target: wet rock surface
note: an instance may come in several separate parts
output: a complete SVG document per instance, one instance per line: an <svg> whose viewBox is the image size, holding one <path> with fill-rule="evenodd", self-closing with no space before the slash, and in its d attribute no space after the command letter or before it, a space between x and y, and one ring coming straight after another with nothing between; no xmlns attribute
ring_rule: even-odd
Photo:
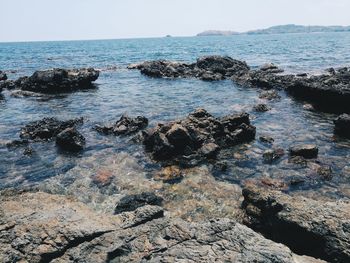
<svg viewBox="0 0 350 263"><path fill-rule="evenodd" d="M22 128L21 127L20 137L25 140L44 141L50 140L56 137L59 133L68 128L72 128L82 124L83 122L83 118L74 119L66 121L62 121L55 118L45 118L38 121L31 122Z"/></svg>
<svg viewBox="0 0 350 263"><path fill-rule="evenodd" d="M254 111L259 112L266 112L272 109L270 108L272 107L267 106L269 105L263 104L258 104L254 106L253 109Z"/></svg>
<svg viewBox="0 0 350 263"><path fill-rule="evenodd" d="M147 130L144 135L143 142L147 152L150 152L153 158L158 161L171 162L179 163L183 165L196 165L199 161L211 159L215 158L220 149L251 141L255 138L256 128L250 124L249 115L246 113L235 115L231 115L221 118L215 118L203 109L198 109L186 118L178 121L165 124L160 124L153 129Z"/></svg>
<svg viewBox="0 0 350 263"><path fill-rule="evenodd" d="M0 81L4 81L7 80L7 75L3 72L0 70Z"/></svg>
<svg viewBox="0 0 350 263"><path fill-rule="evenodd" d="M84 148L85 144L85 139L82 134L79 133L75 127L71 127L73 128L67 128L58 134L57 135L56 140L56 144L63 150L73 152L81 151Z"/></svg>
<svg viewBox="0 0 350 263"><path fill-rule="evenodd" d="M138 208L132 212L125 212L118 215L98 214L83 204L67 197L42 193L6 193L2 192L0 196L0 258L1 262L116 262L243 262L275 262L288 263L307 262L323 262L313 258L294 254L285 246L266 239L245 226L228 219L219 219L196 223L189 223L179 219L167 217L161 207L145 205Z"/></svg>
<svg viewBox="0 0 350 263"><path fill-rule="evenodd" d="M123 135L130 135L135 133L141 130L146 128L148 125L148 120L146 117L142 116L138 116L134 118L126 116L122 116L116 123L111 126L104 126L96 125L94 129L103 134L112 134L120 136Z"/></svg>
<svg viewBox="0 0 350 263"><path fill-rule="evenodd" d="M343 114L339 116L334 120L335 127L334 130L335 134L336 134L342 137L349 138L350 138L350 115L348 114Z"/></svg>
<svg viewBox="0 0 350 263"><path fill-rule="evenodd" d="M283 243L292 249L295 253L305 254L326 260L330 262L349 262L350 258L350 203L346 201L327 202L305 198L300 196L291 197L278 191L266 191L266 189L251 186L243 190L244 200L243 205L248 216L246 222L249 226L275 241Z"/></svg>
<svg viewBox="0 0 350 263"><path fill-rule="evenodd" d="M318 148L316 145L310 144L301 144L299 145L295 145L290 147L289 151L291 156L299 156L303 157L307 159L317 158L318 154Z"/></svg>
<svg viewBox="0 0 350 263"><path fill-rule="evenodd" d="M92 83L99 77L99 71L92 68L85 69L54 69L50 70L38 71L34 72L32 76L28 77L22 77L14 81L8 81L0 85L2 88L13 89L19 89L25 91L48 94L54 94L70 92L76 91L78 90L89 89L94 87Z"/></svg>
<svg viewBox="0 0 350 263"><path fill-rule="evenodd" d="M123 212L128 212L133 211L140 207L147 205L152 205L161 206L164 199L151 192L144 192L140 194L130 195L123 197L117 204L116 208L114 212L115 214L119 214Z"/></svg>
<svg viewBox="0 0 350 263"><path fill-rule="evenodd" d="M196 63L191 64L166 61L150 61L139 64L129 66L128 69L139 69L142 74L152 77L161 78L196 78L209 81L216 81L224 79L231 79L236 83L243 86L254 87L267 90L272 89L283 89L293 96L313 103L318 108L325 111L348 113L350 112L350 74L350 68L332 69L323 74L317 75L299 74L295 75L289 74L279 74L284 71L271 63L263 65L260 69L252 70L245 62L233 59L229 57L212 56L199 58ZM273 99L278 99L278 94L274 93L263 93L260 98Z"/></svg>

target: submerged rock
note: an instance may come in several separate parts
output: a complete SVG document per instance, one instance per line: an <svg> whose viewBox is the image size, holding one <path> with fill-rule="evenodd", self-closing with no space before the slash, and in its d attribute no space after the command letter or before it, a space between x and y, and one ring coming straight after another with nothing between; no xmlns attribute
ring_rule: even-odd
<svg viewBox="0 0 350 263"><path fill-rule="evenodd" d="M141 130L146 128L148 125L148 120L146 117L142 116L137 116L136 118L132 118L127 116L122 116L114 125L110 126L98 126L100 125L95 126L95 129L99 132L104 134L125 135L130 135L135 133Z"/></svg>
<svg viewBox="0 0 350 263"><path fill-rule="evenodd" d="M339 116L334 121L335 126L334 130L335 134L346 138L350 138L350 115L348 114L343 114Z"/></svg>
<svg viewBox="0 0 350 263"><path fill-rule="evenodd" d="M276 161L280 159L280 158L284 156L284 150L280 148L275 148L277 149L268 150L263 153L263 158L265 163L267 163L271 164Z"/></svg>
<svg viewBox="0 0 350 263"><path fill-rule="evenodd" d="M175 183L179 183L183 178L183 174L181 170L178 166L172 165L173 166L168 166L162 169L160 170L162 171L157 172L153 178L154 180L159 181L163 181L164 183L168 183L170 184Z"/></svg>
<svg viewBox="0 0 350 263"><path fill-rule="evenodd" d="M0 262L132 262L222 262L307 263L319 263L324 262L313 258L293 254L290 249L283 245L267 239L247 227L229 219L221 219L209 220L197 223L190 223L180 219L167 217L161 207L148 205L142 206L131 212L126 212L116 215L108 215L95 212L83 204L67 197L42 193L25 193L19 194L1 193L0 198Z"/></svg>
<svg viewBox="0 0 350 263"><path fill-rule="evenodd" d="M254 111L259 112L266 112L272 109L267 105L265 104L257 104L259 105L255 105L253 108Z"/></svg>
<svg viewBox="0 0 350 263"><path fill-rule="evenodd" d="M350 203L345 201L331 202L326 202L319 200L310 199L299 196L292 197L277 191L268 191L254 187L250 187L243 190L244 200L243 206L248 216L246 223L254 229L262 233L273 240L287 245L296 253L309 255L326 260L330 262L350 262Z"/></svg>
<svg viewBox="0 0 350 263"><path fill-rule="evenodd" d="M130 195L123 197L118 203L115 209L115 214L120 214L120 213L133 211L140 207L147 205L150 205L161 206L164 199L160 197L151 192L145 192L140 194Z"/></svg>
<svg viewBox="0 0 350 263"><path fill-rule="evenodd" d="M191 161L196 160L205 160L215 158L219 150L223 148L250 141L254 139L256 130L254 126L250 125L249 115L245 113L227 116L222 118L215 118L202 108L192 113L185 119L165 124L159 124L156 128L145 131L143 142L147 151L151 153L153 158L158 161L167 161L191 165Z"/></svg>
<svg viewBox="0 0 350 263"><path fill-rule="evenodd" d="M260 136L259 139L261 142L269 144L273 144L274 140L272 137L268 136Z"/></svg>
<svg viewBox="0 0 350 263"><path fill-rule="evenodd" d="M84 148L85 144L85 138L77 131L75 127L71 127L73 128L67 128L58 134L57 135L56 140L56 144L62 149L66 151L77 152L75 151L80 151Z"/></svg>
<svg viewBox="0 0 350 263"><path fill-rule="evenodd" d="M45 118L38 121L31 122L22 128L21 129L20 136L22 139L39 141L43 141L50 140L56 137L59 133L68 128L72 128L83 123L83 118L79 118L66 121L61 121L55 118Z"/></svg>
<svg viewBox="0 0 350 263"><path fill-rule="evenodd" d="M69 70L63 69L56 69L40 71L36 71L32 76L28 77L22 77L15 81L4 83L3 86L5 88L16 88L25 91L48 94L54 94L70 92L78 90L93 88L92 82L96 80L99 76L99 72L90 67L86 69L73 69Z"/></svg>
<svg viewBox="0 0 350 263"><path fill-rule="evenodd" d="M292 156L299 156L303 157L307 159L317 158L318 152L318 148L316 145L310 144L304 144L300 145L297 145L293 146L289 149L291 157Z"/></svg>
<svg viewBox="0 0 350 263"><path fill-rule="evenodd" d="M260 93L259 98L262 99L273 100L280 99L281 97L276 90L267 90L269 91L264 91Z"/></svg>

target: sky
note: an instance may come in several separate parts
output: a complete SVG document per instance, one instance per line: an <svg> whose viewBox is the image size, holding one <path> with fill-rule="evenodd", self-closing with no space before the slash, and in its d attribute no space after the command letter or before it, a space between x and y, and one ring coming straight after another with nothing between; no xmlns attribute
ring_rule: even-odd
<svg viewBox="0 0 350 263"><path fill-rule="evenodd" d="M213 29L222 30L245 31L283 24L322 25L350 25L350 0L0 0L0 23L1 27L0 34L0 42L17 41L73 40L86 39L104 39L154 37L161 37L166 35L181 36L191 36L203 31Z"/></svg>

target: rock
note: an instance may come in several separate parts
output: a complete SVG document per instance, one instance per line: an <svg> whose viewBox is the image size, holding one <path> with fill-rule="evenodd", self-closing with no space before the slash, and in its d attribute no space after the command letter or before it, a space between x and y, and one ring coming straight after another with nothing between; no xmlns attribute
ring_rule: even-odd
<svg viewBox="0 0 350 263"><path fill-rule="evenodd" d="M268 191L254 187L250 187L243 190L244 201L243 206L248 216L246 223L255 230L261 232L272 240L288 245L295 253L308 255L331 262L350 262L350 203L345 201L328 202L296 196L292 197L277 191Z"/></svg>
<svg viewBox="0 0 350 263"><path fill-rule="evenodd" d="M263 158L265 163L267 163L271 164L276 161L280 159L280 158L284 156L284 150L280 148L278 148L276 149L268 150L263 153Z"/></svg>
<svg viewBox="0 0 350 263"><path fill-rule="evenodd" d="M221 147L228 147L253 140L255 137L255 127L250 124L249 115L245 113L236 115L232 115L221 118L215 118L203 109L199 109L184 119L166 124L161 124L156 127L145 132L143 142L147 152L150 152L153 158L158 161L163 161L173 163L180 163L191 166L199 164L197 161L215 158ZM196 160L193 164L190 162Z"/></svg>
<svg viewBox="0 0 350 263"><path fill-rule="evenodd" d="M158 61L149 61L135 65L131 65L127 68L134 69L139 69L141 73L151 77L164 78L197 78L208 81L212 81L224 79L232 79L237 85L259 88L267 90L276 89L282 89L287 91L291 96L302 99L311 103L318 109L325 111L333 112L350 113L350 76L350 72L349 68L334 69L331 73L316 75L305 76L305 73L296 75L286 74L276 74L284 71L273 64L267 64L256 70L251 70L245 62L236 60L229 57L213 56L199 58L196 63L189 64L185 63L166 61L162 60ZM271 93L262 93L259 97L269 99L278 99L279 95L272 90Z"/></svg>
<svg viewBox="0 0 350 263"><path fill-rule="evenodd" d="M334 133L338 135L346 138L350 138L350 115L348 114L343 114L339 116L334 121L335 126L334 130Z"/></svg>
<svg viewBox="0 0 350 263"><path fill-rule="evenodd" d="M215 81L224 79L234 74L240 74L245 72L249 70L248 65L244 62L233 59L229 57L215 56L207 56L198 59L196 63L191 64L161 60L155 61L148 61L138 64L133 64L128 66L128 69L139 69L141 73L150 77L161 78L198 78L207 81Z"/></svg>
<svg viewBox="0 0 350 263"><path fill-rule="evenodd" d="M261 142L269 144L273 144L274 140L272 137L268 136L260 136L259 139Z"/></svg>
<svg viewBox="0 0 350 263"><path fill-rule="evenodd" d="M56 137L59 133L68 128L76 127L77 125L81 125L83 122L83 118L74 119L66 121L61 121L55 118L45 118L41 120L28 123L25 127L21 128L20 136L22 139L29 140L41 141L50 140Z"/></svg>
<svg viewBox="0 0 350 263"><path fill-rule="evenodd" d="M306 73L300 73L295 75L298 77L306 77L309 75Z"/></svg>
<svg viewBox="0 0 350 263"><path fill-rule="evenodd" d="M99 76L99 72L91 68L87 69L74 69L70 70L62 69L56 69L41 71L36 71L32 76L28 77L22 77L11 84L16 88L24 91L28 91L47 94L54 94L70 92L78 90L93 88L92 82L96 80Z"/></svg>
<svg viewBox="0 0 350 263"><path fill-rule="evenodd" d="M281 73L285 71L283 69L279 69L278 66L272 63L267 63L260 67L261 72L262 71L272 73Z"/></svg>
<svg viewBox="0 0 350 263"><path fill-rule="evenodd" d="M255 105L253 108L254 111L259 112L265 112L271 110L271 109L268 105L264 104L257 104L259 105Z"/></svg>
<svg viewBox="0 0 350 263"><path fill-rule="evenodd" d="M23 152L23 155L28 156L32 156L34 152L34 149L30 147L26 147Z"/></svg>
<svg viewBox="0 0 350 263"><path fill-rule="evenodd" d="M299 156L309 159L317 158L318 152L318 148L316 145L310 144L300 144L302 145L297 145L293 146L289 149L291 157L292 156Z"/></svg>
<svg viewBox="0 0 350 263"><path fill-rule="evenodd" d="M6 81L7 79L7 75L3 72L0 70L0 81Z"/></svg>
<svg viewBox="0 0 350 263"><path fill-rule="evenodd" d="M168 166L162 169L161 171L157 172L153 179L157 181L162 181L165 183L173 184L174 183L180 183L184 176L180 168L178 166L172 165L173 166Z"/></svg>
<svg viewBox="0 0 350 263"><path fill-rule="evenodd" d="M216 219L195 223L190 223L180 219L167 217L161 207L148 205L140 207L131 212L126 212L116 215L109 215L95 212L85 205L69 197L39 193L1 193L0 198L0 256L1 262L128 262L234 262L295 263L319 263L324 262L310 257L296 255L287 247L267 239L247 227L229 219Z"/></svg>
<svg viewBox="0 0 350 263"><path fill-rule="evenodd" d="M113 134L119 136L123 135L125 136L133 134L141 130L146 128L148 125L148 120L146 117L142 116L138 116L135 118L133 118L123 115L114 125L110 126L102 126L96 125L95 128L98 132L105 134Z"/></svg>
<svg viewBox="0 0 350 263"><path fill-rule="evenodd" d="M75 151L80 151L84 148L85 144L85 138L77 131L75 127L71 127L73 128L67 128L59 133L56 138L56 144L62 149L66 151L77 152Z"/></svg>
<svg viewBox="0 0 350 263"><path fill-rule="evenodd" d="M327 181L332 179L333 174L332 172L332 168L330 166L322 165L324 166L320 166L317 170L317 174L324 180L328 180Z"/></svg>
<svg viewBox="0 0 350 263"><path fill-rule="evenodd" d="M307 166L307 162L304 157L300 156L291 156L288 161L290 163L300 166L305 167Z"/></svg>
<svg viewBox="0 0 350 263"><path fill-rule="evenodd" d="M7 148L16 148L26 146L29 144L29 141L24 139L20 140L14 140L6 144Z"/></svg>
<svg viewBox="0 0 350 263"><path fill-rule="evenodd" d="M11 80L6 80L1 83L0 84L0 90L2 89L6 89L11 90L16 88L16 86L15 81Z"/></svg>
<svg viewBox="0 0 350 263"><path fill-rule="evenodd" d="M279 99L281 98L277 91L275 90L267 90L269 91L264 91L260 93L259 98L263 99L272 100Z"/></svg>
<svg viewBox="0 0 350 263"><path fill-rule="evenodd" d="M122 198L117 205L115 209L115 214L120 214L120 213L133 211L140 207L147 205L152 205L161 206L164 199L160 197L151 192L144 192L144 193L133 195L129 195Z"/></svg>

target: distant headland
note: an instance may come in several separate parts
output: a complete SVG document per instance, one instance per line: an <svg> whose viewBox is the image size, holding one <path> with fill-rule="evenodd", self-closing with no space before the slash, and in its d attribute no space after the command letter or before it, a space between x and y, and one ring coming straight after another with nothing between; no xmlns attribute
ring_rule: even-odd
<svg viewBox="0 0 350 263"><path fill-rule="evenodd" d="M204 31L196 35L198 36L225 36L241 34L257 35L260 34L275 34L298 33L311 33L334 32L350 32L350 26L307 26L301 25L289 24L287 25L282 25L274 26L264 29L253 30L245 32L241 32L241 33L233 31L210 30Z"/></svg>

